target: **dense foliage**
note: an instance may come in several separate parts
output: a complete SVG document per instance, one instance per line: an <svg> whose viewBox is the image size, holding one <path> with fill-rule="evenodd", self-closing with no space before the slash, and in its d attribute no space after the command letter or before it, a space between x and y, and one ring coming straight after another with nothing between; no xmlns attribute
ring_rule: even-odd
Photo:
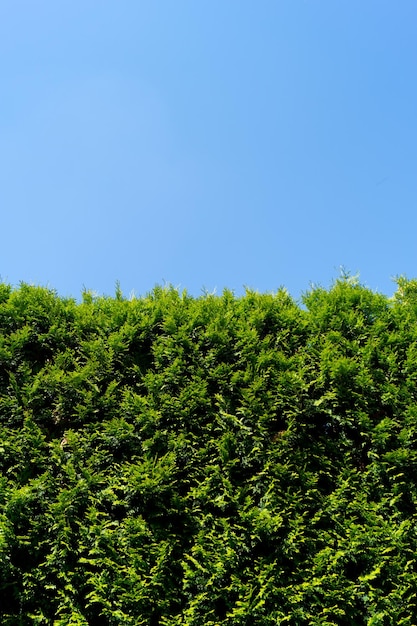
<svg viewBox="0 0 417 626"><path fill-rule="evenodd" d="M35 624L74 625L180 626L324 625L412 626L417 623L417 282L400 279L393 299L375 293L348 277L335 282L331 289L312 288L299 307L284 290L268 295L249 292L238 298L230 292L193 298L172 288L156 288L147 297L125 300L119 290L114 298L95 297L86 292L81 303L59 297L52 291L23 284L17 289L0 284L0 623L5 626Z"/></svg>

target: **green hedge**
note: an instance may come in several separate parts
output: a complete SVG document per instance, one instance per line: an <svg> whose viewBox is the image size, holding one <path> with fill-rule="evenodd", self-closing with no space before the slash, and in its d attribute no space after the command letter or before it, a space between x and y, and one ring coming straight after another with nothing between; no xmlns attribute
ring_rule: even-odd
<svg viewBox="0 0 417 626"><path fill-rule="evenodd" d="M115 298L95 297L86 292L81 304L40 287L0 285L0 623L5 626L48 625L205 626L324 625L412 626L417 623L417 282L399 278L396 295L391 300L348 277L336 281L331 289L313 288L298 306L283 289L272 295L249 292L238 298L232 292L195 298L171 288L156 288L148 296L126 301L118 289Z"/></svg>

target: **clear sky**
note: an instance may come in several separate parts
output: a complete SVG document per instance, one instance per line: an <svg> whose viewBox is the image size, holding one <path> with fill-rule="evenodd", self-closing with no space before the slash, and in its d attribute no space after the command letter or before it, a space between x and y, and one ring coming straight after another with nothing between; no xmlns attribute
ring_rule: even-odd
<svg viewBox="0 0 417 626"><path fill-rule="evenodd" d="M241 294L245 286L264 292L285 286L296 299L313 283L328 286L343 266L371 288L392 295L396 274L416 278L417 200L417 2L411 0L39 0L3 0L0 5L0 196L1 218L0 279L16 286L22 281L45 285L78 298L83 288L112 296L118 280L124 293L146 294L156 284L170 283L195 295L227 287Z"/></svg>

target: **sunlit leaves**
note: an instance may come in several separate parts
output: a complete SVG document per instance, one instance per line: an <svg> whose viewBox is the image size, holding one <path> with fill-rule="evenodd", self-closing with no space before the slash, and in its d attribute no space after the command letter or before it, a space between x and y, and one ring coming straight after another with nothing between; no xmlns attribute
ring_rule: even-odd
<svg viewBox="0 0 417 626"><path fill-rule="evenodd" d="M414 625L416 612L417 398L417 302L415 281L399 278L397 295L392 299L373 292L346 275L329 289L314 288L305 295L301 309L283 289L272 295L248 291L240 298L230 292L193 298L170 287L157 287L146 297L126 300L118 287L114 299L85 292L81 303L60 298L52 291L22 284L17 290L0 284L0 620L2 624L202 626L377 624Z"/></svg>

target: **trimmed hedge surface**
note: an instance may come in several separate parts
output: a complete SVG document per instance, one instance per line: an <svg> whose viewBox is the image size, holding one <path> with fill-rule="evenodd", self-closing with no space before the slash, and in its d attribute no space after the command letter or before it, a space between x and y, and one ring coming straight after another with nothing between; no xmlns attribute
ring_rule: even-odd
<svg viewBox="0 0 417 626"><path fill-rule="evenodd" d="M313 288L300 307L283 289L272 295L249 292L238 298L231 291L195 298L171 288L156 287L148 296L126 301L118 289L115 298L95 297L85 292L81 304L40 287L0 285L0 623L5 626L48 625L214 626L319 625L414 626L417 622L417 282L399 278L396 295L390 300L348 277L335 282L331 289Z"/></svg>

